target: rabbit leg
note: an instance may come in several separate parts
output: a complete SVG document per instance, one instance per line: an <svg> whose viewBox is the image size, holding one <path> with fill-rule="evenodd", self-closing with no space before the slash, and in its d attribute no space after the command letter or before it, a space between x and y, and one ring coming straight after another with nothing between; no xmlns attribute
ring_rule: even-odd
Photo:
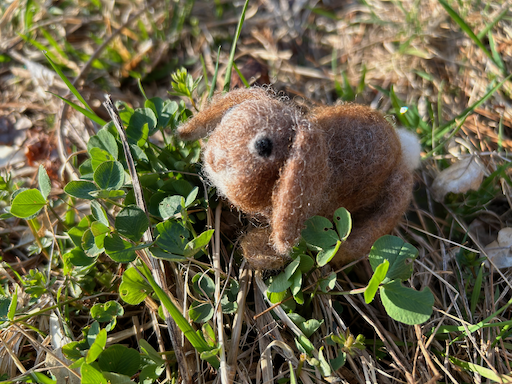
<svg viewBox="0 0 512 384"><path fill-rule="evenodd" d="M343 244L331 263L336 267L340 267L361 257L368 254L374 242L380 237L390 233L402 217L410 202L412 195L412 188L413 180L411 172L403 165L393 173L389 178L382 192L382 197L379 201L379 205L372 210L361 213L356 213L353 218L353 229L346 242Z"/></svg>
<svg viewBox="0 0 512 384"><path fill-rule="evenodd" d="M272 245L270 238L271 233L270 228L255 228L248 232L241 240L241 245L244 256L252 269L259 270L281 270L290 260L289 256L278 254Z"/></svg>

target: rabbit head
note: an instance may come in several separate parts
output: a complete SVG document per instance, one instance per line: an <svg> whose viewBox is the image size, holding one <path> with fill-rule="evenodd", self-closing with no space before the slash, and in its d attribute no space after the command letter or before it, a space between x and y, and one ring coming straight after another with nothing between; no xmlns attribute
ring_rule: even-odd
<svg viewBox="0 0 512 384"><path fill-rule="evenodd" d="M216 186L219 193L242 211L251 214L261 215L267 219L271 228L270 240L277 253L286 254L298 239L305 220L317 211L329 173L327 147L323 132L301 114L296 108L270 96L264 90L258 89L233 91L221 98L216 99L212 104L183 126L178 129L180 136L190 138L198 133L203 136L210 134L204 150L204 170L211 183Z"/></svg>

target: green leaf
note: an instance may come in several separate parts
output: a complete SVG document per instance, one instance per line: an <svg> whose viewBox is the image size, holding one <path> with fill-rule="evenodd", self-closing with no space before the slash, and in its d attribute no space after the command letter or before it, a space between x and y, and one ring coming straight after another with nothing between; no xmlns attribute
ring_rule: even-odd
<svg viewBox="0 0 512 384"><path fill-rule="evenodd" d="M308 273L313 268L314 264L314 260L309 256L304 254L300 254L297 258L299 261L299 268L302 273Z"/></svg>
<svg viewBox="0 0 512 384"><path fill-rule="evenodd" d="M80 247L81 247L82 238L85 231L89 228L90 228L91 222L90 216L85 216L75 227L71 228L68 232L68 234L72 241L75 246Z"/></svg>
<svg viewBox="0 0 512 384"><path fill-rule="evenodd" d="M41 193L45 200L47 199L51 191L51 181L45 169L42 165L39 166L38 177L38 182Z"/></svg>
<svg viewBox="0 0 512 384"><path fill-rule="evenodd" d="M294 296L298 295L301 290L302 286L302 273L299 268L289 279L291 283L290 288L290 290L293 296Z"/></svg>
<svg viewBox="0 0 512 384"><path fill-rule="evenodd" d="M96 321L94 321L91 325L87 333L86 340L88 345L91 346L92 346L96 339L96 338L100 331L101 330L98 322Z"/></svg>
<svg viewBox="0 0 512 384"><path fill-rule="evenodd" d="M105 303L98 303L94 304L90 311L91 317L99 322L110 322L118 316L122 316L124 314L124 310L122 306L117 302L112 300Z"/></svg>
<svg viewBox="0 0 512 384"><path fill-rule="evenodd" d="M166 220L176 215L181 213L182 210L185 205L185 200L183 196L175 195L164 198L160 203L159 206L159 212L163 219Z"/></svg>
<svg viewBox="0 0 512 384"><path fill-rule="evenodd" d="M81 384L107 384L107 381L100 371L99 371L92 366L92 365L83 363L81 367L81 374L82 378L81 380Z"/></svg>
<svg viewBox="0 0 512 384"><path fill-rule="evenodd" d="M172 188L176 191L178 195L184 196L188 196L192 192L195 187L193 187L191 183L184 179L179 179L175 180L172 180Z"/></svg>
<svg viewBox="0 0 512 384"><path fill-rule="evenodd" d="M91 231L94 236L94 242L97 247L101 249L105 248L104 247L104 240L105 236L111 232L110 228L107 226L98 221L96 221L92 223L91 227Z"/></svg>
<svg viewBox="0 0 512 384"><path fill-rule="evenodd" d="M159 365L165 364L165 360L162 359L159 354L146 340L142 339L140 340L139 341L139 345L142 352L146 355L154 362Z"/></svg>
<svg viewBox="0 0 512 384"><path fill-rule="evenodd" d="M267 290L270 293L277 293L285 291L292 285L292 281L290 279L298 268L300 263L300 259L295 259L287 266L283 272L278 275L271 278L271 283Z"/></svg>
<svg viewBox="0 0 512 384"><path fill-rule="evenodd" d="M177 262L183 262L187 260L187 258L181 255L178 255L167 252L157 246L155 247L150 247L149 250L153 256L154 257L160 259Z"/></svg>
<svg viewBox="0 0 512 384"><path fill-rule="evenodd" d="M238 308L238 305L235 298L235 300L230 300L229 296L226 294L224 294L221 299L221 303L222 313L227 314L234 314Z"/></svg>
<svg viewBox="0 0 512 384"><path fill-rule="evenodd" d="M12 299L8 297L2 296L0 296L0 323L1 321L5 321L8 319L8 315L10 310Z"/></svg>
<svg viewBox="0 0 512 384"><path fill-rule="evenodd" d="M306 319L298 314L293 312L286 315L288 315L288 316L295 324L299 326L302 323L306 321Z"/></svg>
<svg viewBox="0 0 512 384"><path fill-rule="evenodd" d="M145 101L145 107L151 109L155 114L157 118L157 128L166 128L176 112L178 111L179 106L175 101L167 100L164 102L160 97L155 97Z"/></svg>
<svg viewBox="0 0 512 384"><path fill-rule="evenodd" d="M306 241L309 244L313 246L318 250L325 249L329 248L335 245L339 240L337 233L332 229L333 225L327 218L319 216L315 216L305 221L306 228L302 232L302 236Z"/></svg>
<svg viewBox="0 0 512 384"><path fill-rule="evenodd" d="M218 356L221 348L219 345L218 347L207 350L200 353L200 357L201 359L209 362L215 369L216 366L218 370L219 365L219 360Z"/></svg>
<svg viewBox="0 0 512 384"><path fill-rule="evenodd" d="M279 292L269 292L267 289L267 296L269 300L272 304L275 304L282 301L286 298L288 291L286 290Z"/></svg>
<svg viewBox="0 0 512 384"><path fill-rule="evenodd" d="M107 336L107 332L105 329L101 329L99 333L98 333L94 342L91 346L86 356L86 363L89 364L96 360L101 353L103 352L106 345Z"/></svg>
<svg viewBox="0 0 512 384"><path fill-rule="evenodd" d="M149 364L143 367L139 375L139 383L144 384L151 384L155 382L155 380L159 378L165 369L165 367L162 362L162 364Z"/></svg>
<svg viewBox="0 0 512 384"><path fill-rule="evenodd" d="M70 181L65 187L64 190L68 195L78 198L90 200L96 199L88 193L95 191L99 191L97 187L94 183L88 181L82 180Z"/></svg>
<svg viewBox="0 0 512 384"><path fill-rule="evenodd" d="M88 257L83 250L77 247L63 255L63 259L67 262L68 262L75 266L79 267L83 267L88 266L94 264L94 263L96 259L94 258Z"/></svg>
<svg viewBox="0 0 512 384"><path fill-rule="evenodd" d="M197 253L200 249L205 247L210 241L214 231L213 229L206 231L202 233L196 238L187 243L185 247L185 256L187 257L191 257Z"/></svg>
<svg viewBox="0 0 512 384"><path fill-rule="evenodd" d="M80 368L81 370L82 365L85 364L85 358L83 357L81 357L69 366L70 369L76 369ZM80 353L80 351L77 352ZM78 350L78 347L77 348Z"/></svg>
<svg viewBox="0 0 512 384"><path fill-rule="evenodd" d="M335 211L334 216L334 221L339 237L341 241L346 241L351 231L352 227L352 222L350 213L344 208L340 208Z"/></svg>
<svg viewBox="0 0 512 384"><path fill-rule="evenodd" d="M280 275L274 276L270 279L271 282L267 289L268 293L278 293L286 291L292 284L292 282L288 280L287 276L283 273L278 274Z"/></svg>
<svg viewBox="0 0 512 384"><path fill-rule="evenodd" d="M104 251L104 249L97 246L94 235L93 234L91 229L87 229L84 233L84 234L82 238L82 247L87 256L92 257L98 256L100 254Z"/></svg>
<svg viewBox="0 0 512 384"><path fill-rule="evenodd" d="M105 150L97 147L92 147L89 151L92 170L95 171L99 165L100 165L105 162L110 161L115 161L116 159L109 153Z"/></svg>
<svg viewBox="0 0 512 384"><path fill-rule="evenodd" d="M93 176L94 180L99 187L104 190L119 190L123 186L124 182L124 169L121 163L117 161L108 161L99 165L96 169Z"/></svg>
<svg viewBox="0 0 512 384"><path fill-rule="evenodd" d="M131 240L136 242L140 240L142 236L149 226L149 220L147 216L143 210L136 206L129 206L122 209L118 214L115 219L115 227L119 234Z"/></svg>
<svg viewBox="0 0 512 384"><path fill-rule="evenodd" d="M184 203L185 207L189 207L193 204L196 199L198 194L199 189L196 185L188 195Z"/></svg>
<svg viewBox="0 0 512 384"><path fill-rule="evenodd" d="M152 292L152 288L137 271L135 268L131 267L124 272L122 277L122 281L119 287L119 293L121 298L127 303L133 305L138 305L146 298L148 294Z"/></svg>
<svg viewBox="0 0 512 384"><path fill-rule="evenodd" d="M91 150L94 148L98 148L104 151L112 156L114 160L118 160L118 146L115 138L106 128L102 128L98 133L90 138L87 144L87 148L88 152L92 155Z"/></svg>
<svg viewBox="0 0 512 384"><path fill-rule="evenodd" d="M319 321L315 319L311 319L306 321L299 324L299 328L303 331L304 335L308 338L322 325L324 321L323 319Z"/></svg>
<svg viewBox="0 0 512 384"><path fill-rule="evenodd" d="M302 335L299 336L295 338L295 340L296 345L300 352L305 353L309 356L311 356L313 351L315 350L314 346L308 338Z"/></svg>
<svg viewBox="0 0 512 384"><path fill-rule="evenodd" d="M372 269L375 271L378 266L383 263L384 260L388 260L390 264L384 283L397 279L406 280L411 276L413 269L411 261L415 259L418 255L418 250L410 244L406 243L401 239L394 236L387 235L378 239L373 245L369 255L369 259Z"/></svg>
<svg viewBox="0 0 512 384"><path fill-rule="evenodd" d="M338 352L338 356L335 358L330 360L330 364L334 371L335 370L336 371L345 365L346 359L346 353L340 350Z"/></svg>
<svg viewBox="0 0 512 384"><path fill-rule="evenodd" d="M30 375L35 381L36 382L42 384L57 384L57 380L53 380L51 379L47 376L42 373L38 372L31 372Z"/></svg>
<svg viewBox="0 0 512 384"><path fill-rule="evenodd" d="M324 266L331 261L338 251L342 243L339 239L334 247L330 247L326 249L324 249L319 252L318 253L316 258L318 266L322 267L323 266Z"/></svg>
<svg viewBox="0 0 512 384"><path fill-rule="evenodd" d="M420 324L428 320L432 314L434 301L434 296L428 287L421 291L417 291L403 286L400 281L394 280L380 287L380 296L385 309L389 316L396 320L409 325Z"/></svg>
<svg viewBox="0 0 512 384"><path fill-rule="evenodd" d="M134 112L131 117L128 125L126 129L126 134L129 142L133 144L137 143L140 147L145 143L148 137L154 133L157 129L157 119L153 111L149 108L137 108Z"/></svg>
<svg viewBox="0 0 512 384"><path fill-rule="evenodd" d="M26 218L34 215L38 213L46 204L46 200L38 189L29 189L23 191L16 195L12 202L10 213L15 216L21 218Z"/></svg>
<svg viewBox="0 0 512 384"><path fill-rule="evenodd" d="M134 384L135 382L131 380L129 376L117 373L105 371L102 371L103 376L106 378L109 384Z"/></svg>
<svg viewBox="0 0 512 384"><path fill-rule="evenodd" d="M191 305L188 312L190 319L198 323L203 323L209 321L213 317L214 309L210 302L204 302L194 301Z"/></svg>
<svg viewBox="0 0 512 384"><path fill-rule="evenodd" d="M321 372L323 377L329 377L331 374L331 369L328 363L323 354L324 347L323 346L319 348L318 355L318 359L320 363L319 368Z"/></svg>
<svg viewBox="0 0 512 384"><path fill-rule="evenodd" d="M79 172L85 180L86 179L92 179L93 173L95 168L93 169L92 163L92 159L88 157L79 167ZM111 159L107 159L110 160L114 160L113 158Z"/></svg>
<svg viewBox="0 0 512 384"><path fill-rule="evenodd" d="M102 352L98 359L99 367L104 371L119 373L130 377L136 373L139 369L140 363L140 355L138 351L118 344L119 345L113 345Z"/></svg>
<svg viewBox="0 0 512 384"><path fill-rule="evenodd" d="M125 195L125 191L121 190L100 190L96 191L90 192L90 195L95 198L106 199L116 199L121 197Z"/></svg>
<svg viewBox="0 0 512 384"><path fill-rule="evenodd" d="M213 280L205 273L198 273L193 276L192 280L193 286L194 291L198 293L199 295L203 295L212 299L215 291L215 284Z"/></svg>
<svg viewBox="0 0 512 384"><path fill-rule="evenodd" d="M138 247L135 247L130 243L124 240L117 234L113 233L105 237L104 241L105 253L114 261L121 263L127 263L135 260L137 256L135 251Z"/></svg>
<svg viewBox="0 0 512 384"><path fill-rule="evenodd" d="M188 242L189 235L189 231L180 223L172 220L167 220L157 225L157 229L159 234L156 240L156 245L169 252L175 254L180 255L184 255L185 247Z"/></svg>
<svg viewBox="0 0 512 384"><path fill-rule="evenodd" d="M322 292L326 293L331 290L334 289L337 278L337 277L336 273L332 272L327 276L327 277L320 280L319 283L319 287Z"/></svg>
<svg viewBox="0 0 512 384"><path fill-rule="evenodd" d="M105 226L109 227L109 223L107 215L104 209L99 202L95 201L91 201L91 212L94 218L99 222Z"/></svg>
<svg viewBox="0 0 512 384"><path fill-rule="evenodd" d="M216 336L215 332L209 323L206 323L201 326L202 333L205 339L210 347L215 348L217 344L216 340Z"/></svg>
<svg viewBox="0 0 512 384"><path fill-rule="evenodd" d="M373 275L369 282L367 287L364 293L365 302L368 304L372 302L376 294L381 283L385 278L389 268L389 261L384 259L383 263L377 266Z"/></svg>
<svg viewBox="0 0 512 384"><path fill-rule="evenodd" d="M17 307L18 291L17 287L12 297L11 301L8 308L7 318L11 321L15 320L14 319L14 317Z"/></svg>

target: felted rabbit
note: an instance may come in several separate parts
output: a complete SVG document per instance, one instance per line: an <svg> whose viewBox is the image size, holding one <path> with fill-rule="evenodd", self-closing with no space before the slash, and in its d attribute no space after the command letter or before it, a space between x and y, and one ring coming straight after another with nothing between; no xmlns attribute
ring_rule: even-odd
<svg viewBox="0 0 512 384"><path fill-rule="evenodd" d="M235 90L213 99L209 105L177 130L182 140L194 140L209 136L203 151L204 172L220 194L241 211L260 219L264 226L251 229L241 241L244 256L254 269L279 269L289 261L289 253L299 239L306 220L311 216L320 215L331 219L336 208L344 207L352 214L353 231L330 263L337 267L367 254L375 240L391 231L403 215L411 199L413 182L412 171L419 161L419 146L412 135L412 146L418 149L408 156L404 156L400 135L382 114L368 107L355 104L316 107L304 113L293 103L283 98L277 98L269 89L254 88ZM404 132L404 138L411 140L411 136Z"/></svg>

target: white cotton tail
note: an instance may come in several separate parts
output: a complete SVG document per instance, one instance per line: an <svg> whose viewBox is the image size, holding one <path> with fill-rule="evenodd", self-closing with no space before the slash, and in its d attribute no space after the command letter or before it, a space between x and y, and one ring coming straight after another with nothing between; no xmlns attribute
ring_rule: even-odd
<svg viewBox="0 0 512 384"><path fill-rule="evenodd" d="M415 133L409 131L404 128L396 129L400 139L402 150L402 156L403 160L406 165L411 171L419 168L421 160L421 146L418 138Z"/></svg>

